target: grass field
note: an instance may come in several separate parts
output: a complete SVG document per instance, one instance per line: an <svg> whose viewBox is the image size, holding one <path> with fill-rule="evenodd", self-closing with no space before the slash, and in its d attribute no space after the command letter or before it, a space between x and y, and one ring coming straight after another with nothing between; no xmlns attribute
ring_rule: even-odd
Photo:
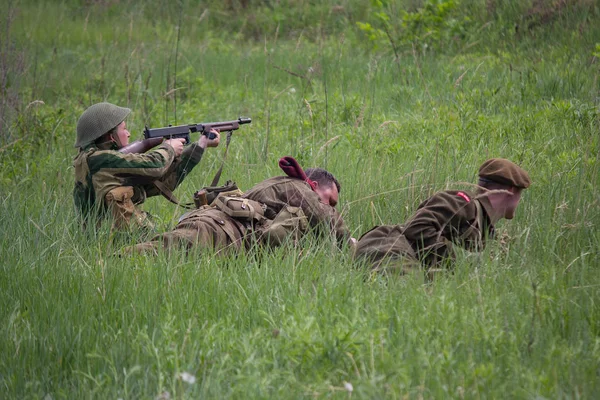
<svg viewBox="0 0 600 400"><path fill-rule="evenodd" d="M285 28L293 9L309 25L313 9L309 1L268 2L278 24L264 26L262 34L242 16L226 25L226 9L194 2L73 1L53 2L12 1L1 6L0 63L2 97L0 147L0 388L1 398L352 398L598 398L600 394L600 52L600 12L592 1L588 13L562 13L554 22L520 33L501 27L500 17L445 50L427 50L419 44L400 49L398 56L383 40L376 49L353 24L359 11L340 19L330 12L303 31ZM471 187L479 165L489 157L507 157L529 171L534 185L525 192L515 220L498 223L499 240L479 254L459 253L455 271L425 286L422 279L370 276L352 264L348 251L338 251L332 243L307 238L300 246L219 259L210 254L115 258L118 247L108 231L81 233L72 204L75 122L88 105L105 100L133 109L127 124L134 137L146 126L252 117L253 123L235 132L223 176L235 180L243 190L268 177L278 175L277 158L292 154L304 167L323 166L335 174L342 184L340 208L355 237L377 224L403 222L421 201L440 189ZM220 164L223 148L211 150L175 194L186 201L194 190L208 184ZM182 211L163 199L152 198L143 207L157 217L161 231L171 228ZM360 1L339 2L349 10L359 10Z"/></svg>

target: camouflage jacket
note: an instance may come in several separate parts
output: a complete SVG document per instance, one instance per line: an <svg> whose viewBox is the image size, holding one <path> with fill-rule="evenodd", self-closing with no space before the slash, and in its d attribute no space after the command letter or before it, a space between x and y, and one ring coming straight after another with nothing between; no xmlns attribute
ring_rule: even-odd
<svg viewBox="0 0 600 400"><path fill-rule="evenodd" d="M133 204L142 204L146 198L160 194L153 182L158 180L165 184L170 190L174 190L194 167L200 162L204 150L195 144L186 147L180 157L175 157L173 148L167 144L163 144L153 150L146 153L121 154L114 146L103 148L92 145L80 150L73 163L75 172L74 202L77 210L81 216L87 217L94 209L102 214L105 210L104 200L107 193L113 189L122 186L132 186L134 190Z"/></svg>
<svg viewBox="0 0 600 400"><path fill-rule="evenodd" d="M305 214L311 227L316 228L318 232L323 232L322 229L324 228L333 232L340 243L349 238L350 234L341 216L334 207L323 204L318 196L307 183L301 180L283 176L280 176L271 178L259 183L244 193L243 197L260 202L266 205L265 218L273 220L282 209L286 206L299 207Z"/></svg>

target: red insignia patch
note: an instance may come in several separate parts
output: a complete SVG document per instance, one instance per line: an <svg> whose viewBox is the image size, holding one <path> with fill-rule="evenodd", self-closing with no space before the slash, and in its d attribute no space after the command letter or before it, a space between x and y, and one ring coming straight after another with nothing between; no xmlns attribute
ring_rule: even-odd
<svg viewBox="0 0 600 400"><path fill-rule="evenodd" d="M457 195L461 197L468 202L470 202L470 198L463 192L458 192Z"/></svg>

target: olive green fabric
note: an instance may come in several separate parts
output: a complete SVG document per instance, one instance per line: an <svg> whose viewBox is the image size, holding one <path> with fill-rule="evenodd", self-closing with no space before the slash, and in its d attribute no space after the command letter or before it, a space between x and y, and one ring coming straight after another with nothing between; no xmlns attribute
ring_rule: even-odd
<svg viewBox="0 0 600 400"><path fill-rule="evenodd" d="M458 245L470 251L480 251L485 245L486 239L494 236L494 228L488 216L491 207L486 197L475 199L472 194L464 191L444 191L436 194L419 205L414 215L404 225L387 225L376 227L359 239L355 253L355 259L370 263L372 267L377 268L383 263L394 260L403 260L414 266L414 261L418 261L426 268L434 267L453 257L453 245Z"/></svg>
<svg viewBox="0 0 600 400"><path fill-rule="evenodd" d="M197 193L203 193L206 197L206 204L210 205L216 198L218 196L222 194L230 196L241 196L243 193L239 188L236 183L229 179L224 185L218 186L207 186L200 189Z"/></svg>
<svg viewBox="0 0 600 400"><path fill-rule="evenodd" d="M315 229L320 234L326 234L330 232L334 234L340 243L344 243L350 236L349 232L341 216L334 207L323 204L318 196L307 183L302 180L281 176L271 178L259 183L249 190L244 193L243 197L257 201L266 205L265 217L270 220L274 220L281 211L287 206L296 207L300 208L306 217L311 228Z"/></svg>
<svg viewBox="0 0 600 400"><path fill-rule="evenodd" d="M216 208L233 218L238 220L250 222L256 221L259 222L264 219L264 212L266 208L263 204L250 199L239 197L243 193L238 189L240 195L233 196L221 193L217 197L211 204L211 206Z"/></svg>
<svg viewBox="0 0 600 400"><path fill-rule="evenodd" d="M333 232L339 237L345 239L349 234L341 217L333 207L322 204L318 197L306 183L300 180L284 177L277 177L263 181L244 193L241 199L251 200L254 208L264 210L264 218L250 218L246 215L239 218L234 218L212 206L204 206L197 210L186 213L172 231L158 235L149 242L141 243L131 248L126 249L125 253L135 252L140 253L154 253L161 248L182 247L188 250L197 247L201 249L211 249L218 252L225 250L238 250L249 247L254 244L265 245L273 247L278 246L287 241L296 241L311 230L311 226L322 232ZM261 206L255 204L260 202Z"/></svg>
<svg viewBox="0 0 600 400"><path fill-rule="evenodd" d="M102 102L88 107L80 117L77 123L77 135L75 147L84 147L92 143L124 121L131 111L129 108L120 107L110 103Z"/></svg>
<svg viewBox="0 0 600 400"><path fill-rule="evenodd" d="M363 235L358 242L354 253L356 258L369 264L371 268L377 271L388 271L395 270L396 273L403 274L407 273L412 268L418 268L420 263L413 248L404 235L402 234L403 226L399 225L382 225L374 228Z"/></svg>
<svg viewBox="0 0 600 400"><path fill-rule="evenodd" d="M271 247L276 247L282 245L285 241L297 242L308 232L309 228L308 220L304 213L300 207L294 207L286 205L282 209L276 216L274 220L265 220L257 229L257 234L258 241Z"/></svg>
<svg viewBox="0 0 600 400"><path fill-rule="evenodd" d="M105 197L105 202L107 209L112 217L112 229L123 231L134 229L140 229L145 230L147 234L154 228L154 224L148 214L138 209L134 204L132 200L134 193L133 187L129 186L120 186L109 191Z"/></svg>
<svg viewBox="0 0 600 400"><path fill-rule="evenodd" d="M126 154L119 153L114 144L105 144L101 146L90 145L80 151L74 161L75 177L74 202L79 215L83 218L84 224L92 216L100 221L109 214L118 215L113 212L108 212L112 206L107 203L106 197L109 192L120 187L132 187L133 191L130 201L136 206L142 203L149 197L161 194L153 182L159 180L170 190L174 190L194 167L200 162L204 150L195 144L186 147L180 157L175 157L173 148L169 144L164 144L149 152L140 154L136 153ZM148 220L146 226L152 227ZM118 226L124 227L119 222Z"/></svg>
<svg viewBox="0 0 600 400"><path fill-rule="evenodd" d="M225 253L233 251L239 251L245 244L246 226L230 217L218 209L208 206L203 206L202 208L189 212L172 231L156 235L148 242L141 243L125 249L124 253L155 254L161 249L171 250L176 249L183 249L187 251L196 250L207 250L218 253Z"/></svg>
<svg viewBox="0 0 600 400"><path fill-rule="evenodd" d="M482 164L479 170L479 177L491 181L502 184L524 189L530 187L531 181L527 172L509 160L501 158L495 158L488 160Z"/></svg>

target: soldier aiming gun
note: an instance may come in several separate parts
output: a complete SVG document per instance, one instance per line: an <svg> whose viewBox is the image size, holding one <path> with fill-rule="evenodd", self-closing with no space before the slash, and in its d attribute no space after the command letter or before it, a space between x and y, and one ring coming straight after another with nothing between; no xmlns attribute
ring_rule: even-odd
<svg viewBox="0 0 600 400"><path fill-rule="evenodd" d="M236 120L231 121L217 122L172 126L161 128L155 128L151 129L145 126L144 135L145 140L136 141L118 150L122 153L142 153L162 143L166 138L171 139L178 139L183 138L186 144L190 144L190 133L199 132L210 140L214 140L217 134L213 131L216 130L219 132L227 131L229 137L232 131L239 129L240 125L252 123L251 118L240 117Z"/></svg>
<svg viewBox="0 0 600 400"><path fill-rule="evenodd" d="M151 231L154 227L147 213L139 210L138 205L142 203L149 197L164 193L159 187L169 191L174 190L200 161L206 147L217 147L220 142L220 134L215 127L220 123L198 124L193 127L202 134L197 142L184 147L184 143L189 142L190 125L186 125L186 132L173 130L181 127L146 129L148 135L155 135L140 142L132 143L136 146L128 146L130 134L127 129L125 120L132 110L104 102L92 105L82 114L77 123L77 139L75 145L80 150L74 161L75 174L74 203L84 226L92 223L98 226L107 217L112 217L112 227L119 230L130 230L134 228L141 228L146 231ZM233 122L221 123L224 128L237 129ZM176 134L188 134L183 137L176 137Z"/></svg>

